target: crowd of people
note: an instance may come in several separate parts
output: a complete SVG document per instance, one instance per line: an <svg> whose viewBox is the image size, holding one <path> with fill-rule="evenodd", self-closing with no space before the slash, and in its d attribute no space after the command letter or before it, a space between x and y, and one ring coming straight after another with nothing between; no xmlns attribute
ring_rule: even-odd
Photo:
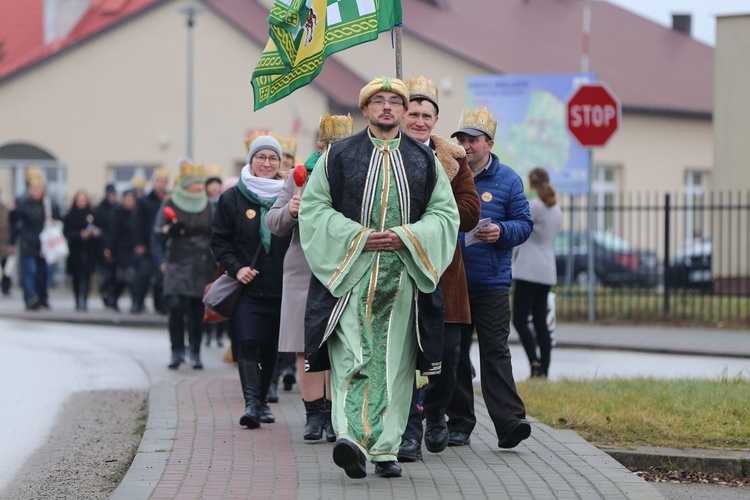
<svg viewBox="0 0 750 500"><path fill-rule="evenodd" d="M253 429L276 421L270 404L278 401L277 384L281 378L287 391L298 378L306 412L304 439L333 441L332 459L350 478L366 477L368 460L380 477L400 477L401 463L423 460L422 441L430 453L440 453L448 446L469 446L475 424L473 379L475 371L469 355L475 333L478 341L482 392L501 448L514 448L532 434L523 402L516 390L508 344L511 319L522 340L534 377L547 377L550 363L550 336L546 322L547 297L556 277L553 243L562 221L548 173L540 167L529 172L528 194L519 175L492 153L498 120L486 109L464 110L450 139L432 133L439 119L438 85L423 77L406 80L378 76L361 90L358 103L368 125L355 133L351 116L322 117L317 150L295 168L296 141L260 132L246 141L247 160L238 177L222 182L221 171L183 158L171 191L168 168L154 171L147 195L141 181L120 195L108 184L103 201L94 208L86 191L77 191L64 218L44 194L44 180L39 171L27 172L27 193L10 206L0 204L0 258L18 254L27 310L49 307L46 269L38 237L48 220L61 219L69 248L67 266L78 311L86 311L94 273L103 303L114 311L125 288L130 292L132 314L143 313L149 291L156 311L167 315L172 354L168 367L176 370L187 359L193 369L201 369L201 340L228 334L246 406L238 424ZM204 324L203 297L207 286L223 273L238 282L239 299L226 321ZM2 293L11 293L4 276Z"/></svg>

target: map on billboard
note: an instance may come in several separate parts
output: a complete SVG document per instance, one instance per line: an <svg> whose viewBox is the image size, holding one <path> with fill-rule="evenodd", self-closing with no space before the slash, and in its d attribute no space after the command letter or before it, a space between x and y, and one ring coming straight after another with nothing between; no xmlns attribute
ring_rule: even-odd
<svg viewBox="0 0 750 500"><path fill-rule="evenodd" d="M588 150L580 146L567 130L566 115L566 102L578 85L596 81L595 74L565 74L495 75L467 78L466 105L468 109L487 107L498 121L493 151L502 162L510 166L527 182L527 172L536 167L543 167L549 172L552 184L559 193L570 194L587 193L589 188L589 159Z"/></svg>

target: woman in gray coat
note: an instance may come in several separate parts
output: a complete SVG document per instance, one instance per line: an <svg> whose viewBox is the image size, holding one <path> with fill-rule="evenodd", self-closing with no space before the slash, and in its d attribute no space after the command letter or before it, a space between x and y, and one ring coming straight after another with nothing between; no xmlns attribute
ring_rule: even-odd
<svg viewBox="0 0 750 500"><path fill-rule="evenodd" d="M550 184L548 173L543 168L535 168L529 172L529 189L538 196L529 201L531 215L533 220L533 230L529 238L521 245L515 249L512 274L514 279L513 310L513 324L518 333L530 363L532 377L547 377L551 354L551 341L546 319L548 295L552 286L556 284L557 276L554 246L554 242L561 227L562 216L560 208L557 204L555 191ZM529 328L528 319L530 313L533 318L534 332Z"/></svg>
<svg viewBox="0 0 750 500"><path fill-rule="evenodd" d="M217 266L211 252L211 231L212 207L208 202L204 186L205 180L205 167L201 164L183 163L180 168L179 181L170 198L163 202L157 215L154 230L156 241L165 246L165 256L160 268L164 275L164 285L163 292L169 313L168 324L171 342L172 356L168 368L176 370L184 360L185 345L184 338L186 328L188 332L190 360L193 369L203 369L200 356L203 310L202 299L205 285L211 281Z"/></svg>

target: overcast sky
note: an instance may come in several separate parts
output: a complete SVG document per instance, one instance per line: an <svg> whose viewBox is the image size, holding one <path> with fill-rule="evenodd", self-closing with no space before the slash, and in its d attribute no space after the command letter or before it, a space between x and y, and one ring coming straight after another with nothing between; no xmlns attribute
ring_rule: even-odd
<svg viewBox="0 0 750 500"><path fill-rule="evenodd" d="M692 29L693 37L705 43L715 45L716 16L723 14L750 14L750 0L607 0L610 2L670 28L673 13L686 13L692 15ZM597 22L592 18L592 23Z"/></svg>

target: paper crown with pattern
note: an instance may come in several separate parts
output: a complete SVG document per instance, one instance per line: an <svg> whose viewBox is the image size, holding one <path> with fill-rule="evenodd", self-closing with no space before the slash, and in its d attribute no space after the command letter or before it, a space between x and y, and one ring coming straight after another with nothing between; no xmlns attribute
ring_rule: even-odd
<svg viewBox="0 0 750 500"><path fill-rule="evenodd" d="M246 153L249 153L252 142L258 137L266 135L270 135L270 131L261 129L259 130L254 130L248 131L245 135L244 142L246 150Z"/></svg>
<svg viewBox="0 0 750 500"><path fill-rule="evenodd" d="M319 141L328 143L343 139L353 134L353 119L349 113L345 116L341 115L333 115L328 114L320 119Z"/></svg>
<svg viewBox="0 0 750 500"><path fill-rule="evenodd" d="M271 135L278 141L281 146L283 154L295 157L297 148L297 141L295 137L291 136L287 137L273 134Z"/></svg>
<svg viewBox="0 0 750 500"><path fill-rule="evenodd" d="M179 176L181 179L185 179L206 178L206 170L204 164L202 163L185 162L180 165Z"/></svg>
<svg viewBox="0 0 750 500"><path fill-rule="evenodd" d="M451 135L454 137L460 133L468 133L471 135L479 135L477 134L472 134L471 130L483 133L489 136L491 140L494 140L497 125L497 121L487 108L483 107L482 109L476 109L472 111L467 110L463 110L460 117L459 130Z"/></svg>
<svg viewBox="0 0 750 500"><path fill-rule="evenodd" d="M416 98L423 98L428 100L434 104L437 110L438 104L438 88L437 84L421 75L420 77L405 80L405 84L409 92L410 100L414 100Z"/></svg>

